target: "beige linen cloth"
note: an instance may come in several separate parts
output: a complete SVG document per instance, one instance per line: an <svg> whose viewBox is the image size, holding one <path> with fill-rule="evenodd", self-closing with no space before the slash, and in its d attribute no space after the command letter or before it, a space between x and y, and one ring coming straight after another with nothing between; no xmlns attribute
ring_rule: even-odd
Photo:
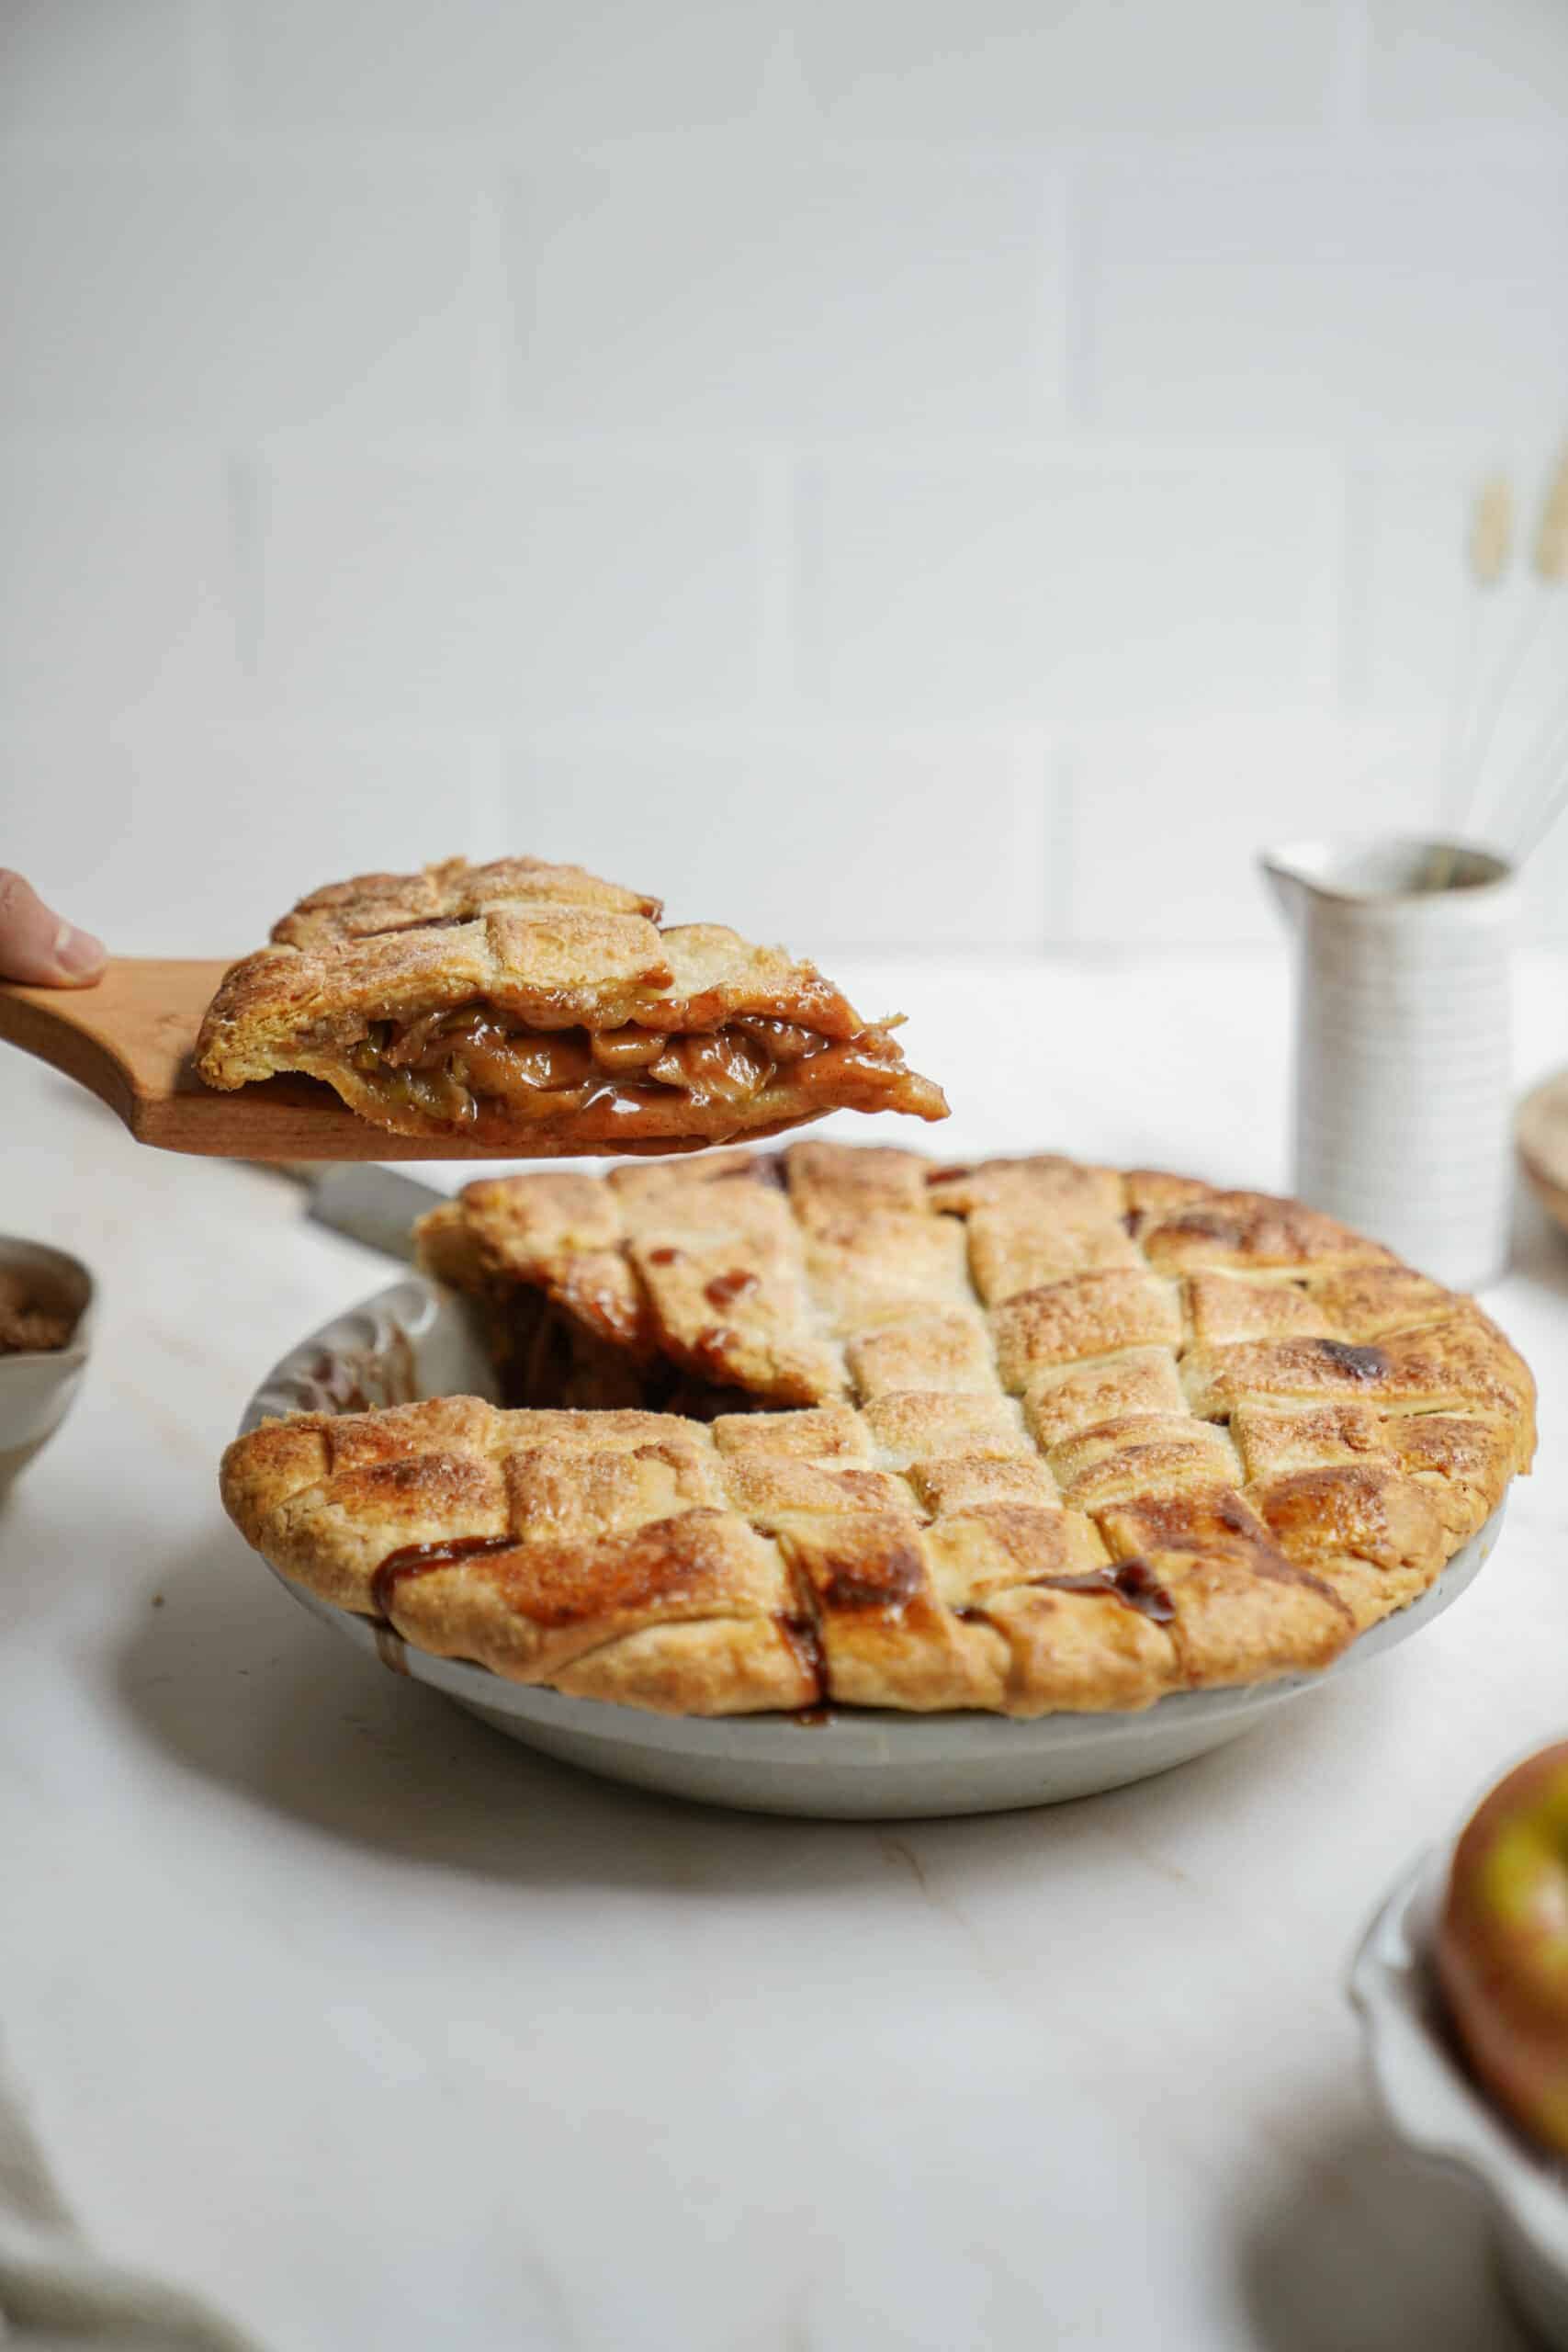
<svg viewBox="0 0 1568 2352"><path fill-rule="evenodd" d="M26 2101L0 2062L0 2343L22 2352L73 2352L85 2344L104 2352L261 2352L258 2344L195 2294L98 2255L79 2231L57 2187L30 2122Z"/></svg>

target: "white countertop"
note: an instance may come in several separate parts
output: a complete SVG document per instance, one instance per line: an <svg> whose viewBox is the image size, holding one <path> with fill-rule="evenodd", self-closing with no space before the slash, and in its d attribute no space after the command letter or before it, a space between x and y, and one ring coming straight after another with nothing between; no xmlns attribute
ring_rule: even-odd
<svg viewBox="0 0 1568 2352"><path fill-rule="evenodd" d="M877 2352L908 2346L1035 2352L1045 2343L1276 2352L1513 2346L1467 2191L1404 2169L1372 2117L1342 1986L1350 1947L1393 1876L1511 1755L1564 1731L1568 1607L1561 1398L1568 1366L1568 1248L1528 1212L1517 1271L1486 1300L1538 1371L1543 1453L1479 1583L1440 1623L1229 1748L1156 1781L1055 1810L887 1829L707 1814L636 1795L538 1759L354 1653L295 1606L222 1520L214 1464L260 1373L310 1327L387 1279L386 1262L302 1222L293 1188L258 1170L142 1152L65 1082L9 1054L0 1065L0 1226L76 1249L103 1280L101 1337L76 1414L0 1511L0 2021L67 2191L101 2245L203 2287L276 2352ZM1039 1144L1272 1184L1283 1179L1285 966L1262 956L846 973L863 1002L905 1004L911 1057L951 1080L977 1051L967 1023L1006 981L1009 1050L958 1086L943 1153ZM1568 962L1538 956L1521 978L1521 1077L1568 1057Z"/></svg>

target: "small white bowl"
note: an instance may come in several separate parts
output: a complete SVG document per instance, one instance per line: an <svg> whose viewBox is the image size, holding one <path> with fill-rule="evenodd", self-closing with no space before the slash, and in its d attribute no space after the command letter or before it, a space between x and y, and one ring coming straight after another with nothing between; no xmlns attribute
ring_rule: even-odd
<svg viewBox="0 0 1568 2352"><path fill-rule="evenodd" d="M76 1317L72 1335L62 1349L0 1352L0 1497L60 1426L77 1393L90 1350L95 1301L94 1279L81 1261L54 1247L17 1237L0 1236L0 1272L15 1272L37 1281L39 1287Z"/></svg>
<svg viewBox="0 0 1568 2352"><path fill-rule="evenodd" d="M1491 2211L1504 2280L1523 2312L1550 2343L1568 2348L1568 2170L1529 2144L1472 2084L1448 2035L1432 1962L1433 1941L1453 1852L1451 1841L1416 1863L1397 1884L1370 1928L1352 1965L1348 1990L1361 2020L1371 2075L1382 2111L1400 2140L1422 2160L1463 2173L1479 2185Z"/></svg>

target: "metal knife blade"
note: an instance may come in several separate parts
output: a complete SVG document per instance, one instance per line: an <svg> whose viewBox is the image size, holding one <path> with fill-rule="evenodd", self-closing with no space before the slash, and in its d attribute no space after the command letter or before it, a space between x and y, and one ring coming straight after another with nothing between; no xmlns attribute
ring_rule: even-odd
<svg viewBox="0 0 1568 2352"><path fill-rule="evenodd" d="M379 1163L315 1163L290 1170L306 1186L309 1216L316 1222L401 1262L412 1261L412 1227L416 1219L451 1195Z"/></svg>

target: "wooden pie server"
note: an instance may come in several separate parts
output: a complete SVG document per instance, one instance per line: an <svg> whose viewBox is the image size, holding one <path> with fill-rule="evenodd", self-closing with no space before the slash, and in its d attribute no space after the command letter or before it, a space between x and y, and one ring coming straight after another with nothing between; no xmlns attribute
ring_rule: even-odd
<svg viewBox="0 0 1568 2352"><path fill-rule="evenodd" d="M228 1093L210 1089L195 1074L194 1052L201 1018L228 966L219 960L112 959L97 986L77 991L0 982L0 1038L50 1064L100 1098L140 1143L178 1152L268 1161L444 1159L496 1156L455 1137L416 1138L393 1134L357 1117L324 1083L300 1076L279 1076Z"/></svg>

